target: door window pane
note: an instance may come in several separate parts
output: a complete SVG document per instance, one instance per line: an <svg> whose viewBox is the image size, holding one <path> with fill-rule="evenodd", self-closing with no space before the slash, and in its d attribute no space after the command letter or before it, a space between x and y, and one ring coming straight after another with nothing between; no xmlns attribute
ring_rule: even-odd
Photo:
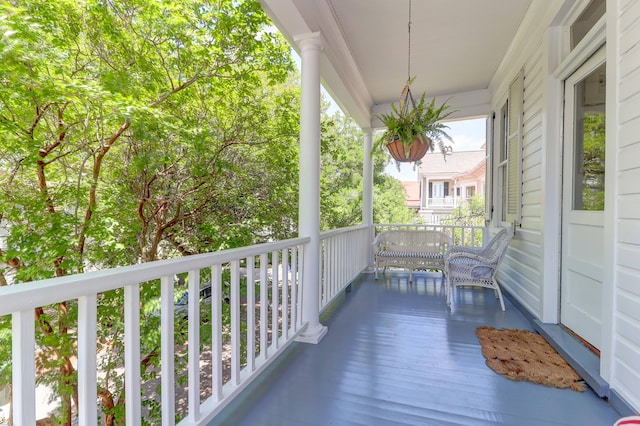
<svg viewBox="0 0 640 426"><path fill-rule="evenodd" d="M575 86L575 94L576 98L574 151L575 167L573 203L573 210L604 210L605 170L605 114L606 84L606 68L604 63Z"/></svg>

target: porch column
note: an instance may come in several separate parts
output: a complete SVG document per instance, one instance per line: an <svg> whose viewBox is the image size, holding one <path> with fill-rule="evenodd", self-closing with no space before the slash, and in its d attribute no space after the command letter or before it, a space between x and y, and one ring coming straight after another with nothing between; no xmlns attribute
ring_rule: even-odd
<svg viewBox="0 0 640 426"><path fill-rule="evenodd" d="M458 185L457 179L453 179L453 204L454 208L457 207L458 203L457 191ZM464 196L462 192L462 187L460 187L460 198L463 198Z"/></svg>
<svg viewBox="0 0 640 426"><path fill-rule="evenodd" d="M426 194L425 201L426 199L425 208L427 209L431 209L432 207L431 199L432 195L429 190L429 178L427 177L426 176L424 181L425 187L425 196ZM433 214L430 215L433 216Z"/></svg>
<svg viewBox="0 0 640 426"><path fill-rule="evenodd" d="M308 324L297 340L309 343L318 343L327 332L327 328L319 323L320 283L320 138L320 55L322 47L321 34L317 32L299 36L294 38L301 50L301 85L299 187L299 237L310 237L310 244L305 248L302 281L303 285L302 320Z"/></svg>
<svg viewBox="0 0 640 426"><path fill-rule="evenodd" d="M372 128L362 129L364 133L364 141L363 180L363 195L362 218L362 223L366 225L373 225L373 161L371 155L373 145L372 136Z"/></svg>
<svg viewBox="0 0 640 426"><path fill-rule="evenodd" d="M362 209L362 224L369 226L368 238L368 242L367 246L370 247L375 237L375 229L373 225L373 161L371 155L373 145L372 134L373 132L371 128L363 128L364 136L363 146L364 156L363 162ZM369 272L373 271L373 251L369 251L369 255L367 271Z"/></svg>

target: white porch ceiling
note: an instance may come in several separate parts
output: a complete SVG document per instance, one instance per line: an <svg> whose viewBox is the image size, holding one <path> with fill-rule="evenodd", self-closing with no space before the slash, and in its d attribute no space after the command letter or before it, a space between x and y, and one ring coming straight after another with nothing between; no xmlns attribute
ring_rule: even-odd
<svg viewBox="0 0 640 426"><path fill-rule="evenodd" d="M293 40L295 36L311 32L321 32L324 42L321 66L323 84L343 110L350 115L363 127L371 126L371 114L388 108L389 103L397 101L408 74L408 24L409 0L260 0L265 10L285 37L298 49ZM412 90L416 95L426 91L427 96L453 96L452 103L466 116L488 113L489 85L533 0L411 0L411 75L416 77Z"/></svg>

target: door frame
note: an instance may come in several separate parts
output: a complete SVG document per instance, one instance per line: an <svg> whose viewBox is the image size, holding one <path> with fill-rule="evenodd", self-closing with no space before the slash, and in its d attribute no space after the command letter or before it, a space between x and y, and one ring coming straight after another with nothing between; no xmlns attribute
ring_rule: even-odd
<svg viewBox="0 0 640 426"><path fill-rule="evenodd" d="M603 341L600 353L600 376L607 381L611 380L614 355L613 342L615 338L613 313L615 289L616 230L615 213L617 208L615 201L617 158L617 141L619 137L617 108L618 100L618 87L616 82L619 66L618 18L614 8L607 8L604 19L598 21L579 45L570 51L567 38L567 29L575 19L578 12L563 11L556 18L556 24L549 27L546 33L541 61L544 91L542 101L544 116L542 132L544 140L542 156L543 177L542 244L542 287L539 312L540 320L547 324L558 324L560 312L560 260L562 191L559 183L562 179L562 158L564 81L589 57L606 43L607 78L610 82L606 87L607 118L605 191L604 244L605 248L603 285L602 330Z"/></svg>
<svg viewBox="0 0 640 426"><path fill-rule="evenodd" d="M581 65L606 42L607 26L608 19L603 19L596 23L580 44L571 50L569 46L568 29L577 17L581 8L564 11L556 18L556 24L547 29L544 52L542 56L542 68L544 76L543 112L544 110L543 131L544 144L542 158L544 186L542 219L543 223L542 236L542 287L539 313L543 323L558 324L560 316L560 280L562 189L559 183L563 180L562 171L564 107L564 81ZM607 48L608 75L615 75L614 71L617 64L612 65L611 49L615 44L609 41ZM614 105L615 100L610 97L615 89L610 84L607 90L607 104ZM614 119L614 114L607 110L607 128L614 128L608 124ZM608 186L614 177L605 177ZM608 159L616 154L607 152ZM607 189L607 193L612 195L614 191ZM608 219L605 215L605 227ZM605 269L610 265L606 262Z"/></svg>
<svg viewBox="0 0 640 426"><path fill-rule="evenodd" d="M577 106L575 96L575 87L604 65L606 71L606 45L603 45L564 80L563 132L562 154L563 152L562 171L561 234L560 241L561 245L560 276L559 322L578 336L599 350L603 343L603 305L602 294L604 282L604 246L600 247L603 252L597 259L603 259L599 267L589 262L581 266L588 269L593 265L595 269L586 274L580 269L570 268L568 261L573 260L579 262L589 259L592 254L585 254L585 258L575 258L568 251L572 245L569 241L570 228L597 227L596 234L604 233L605 210L591 211L573 209L576 189L574 183L576 169L575 156L576 131L575 110ZM579 310L571 309L572 304L565 304L575 298L569 298L566 292L570 285L575 285L576 281L569 279L571 271L576 271L573 275L577 277L585 275L584 279L578 278L579 290L593 280L588 276L597 277L593 285L600 289L600 294L586 293L584 299L591 299L589 303L576 305ZM591 327L581 326L592 319L599 323L597 332ZM609 163L605 163L605 173ZM608 110L605 102L605 115ZM607 183L605 179L605 196ZM596 258L591 260L596 263Z"/></svg>

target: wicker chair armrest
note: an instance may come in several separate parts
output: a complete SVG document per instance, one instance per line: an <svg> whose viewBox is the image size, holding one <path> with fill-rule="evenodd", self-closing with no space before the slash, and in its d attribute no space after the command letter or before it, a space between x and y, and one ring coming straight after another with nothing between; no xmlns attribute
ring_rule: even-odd
<svg viewBox="0 0 640 426"><path fill-rule="evenodd" d="M477 253L482 252L483 248L482 247L478 247L462 246L456 245L458 246L452 246L450 249L451 252L456 252L473 253Z"/></svg>
<svg viewBox="0 0 640 426"><path fill-rule="evenodd" d="M463 253L478 254L482 252L484 248L478 247L456 246L451 246L447 251L445 255L445 257L449 256L456 253Z"/></svg>
<svg viewBox="0 0 640 426"><path fill-rule="evenodd" d="M445 262L445 271L450 274L455 275L457 278L464 277L471 280L482 280L491 279L496 272L497 264L497 259L491 259L472 253L456 253L447 258Z"/></svg>
<svg viewBox="0 0 640 426"><path fill-rule="evenodd" d="M480 263L488 265L495 263L495 259L488 258L476 252L459 251L457 252L448 252L448 255L445 257L447 262L460 263L470 263L468 262L476 263Z"/></svg>

